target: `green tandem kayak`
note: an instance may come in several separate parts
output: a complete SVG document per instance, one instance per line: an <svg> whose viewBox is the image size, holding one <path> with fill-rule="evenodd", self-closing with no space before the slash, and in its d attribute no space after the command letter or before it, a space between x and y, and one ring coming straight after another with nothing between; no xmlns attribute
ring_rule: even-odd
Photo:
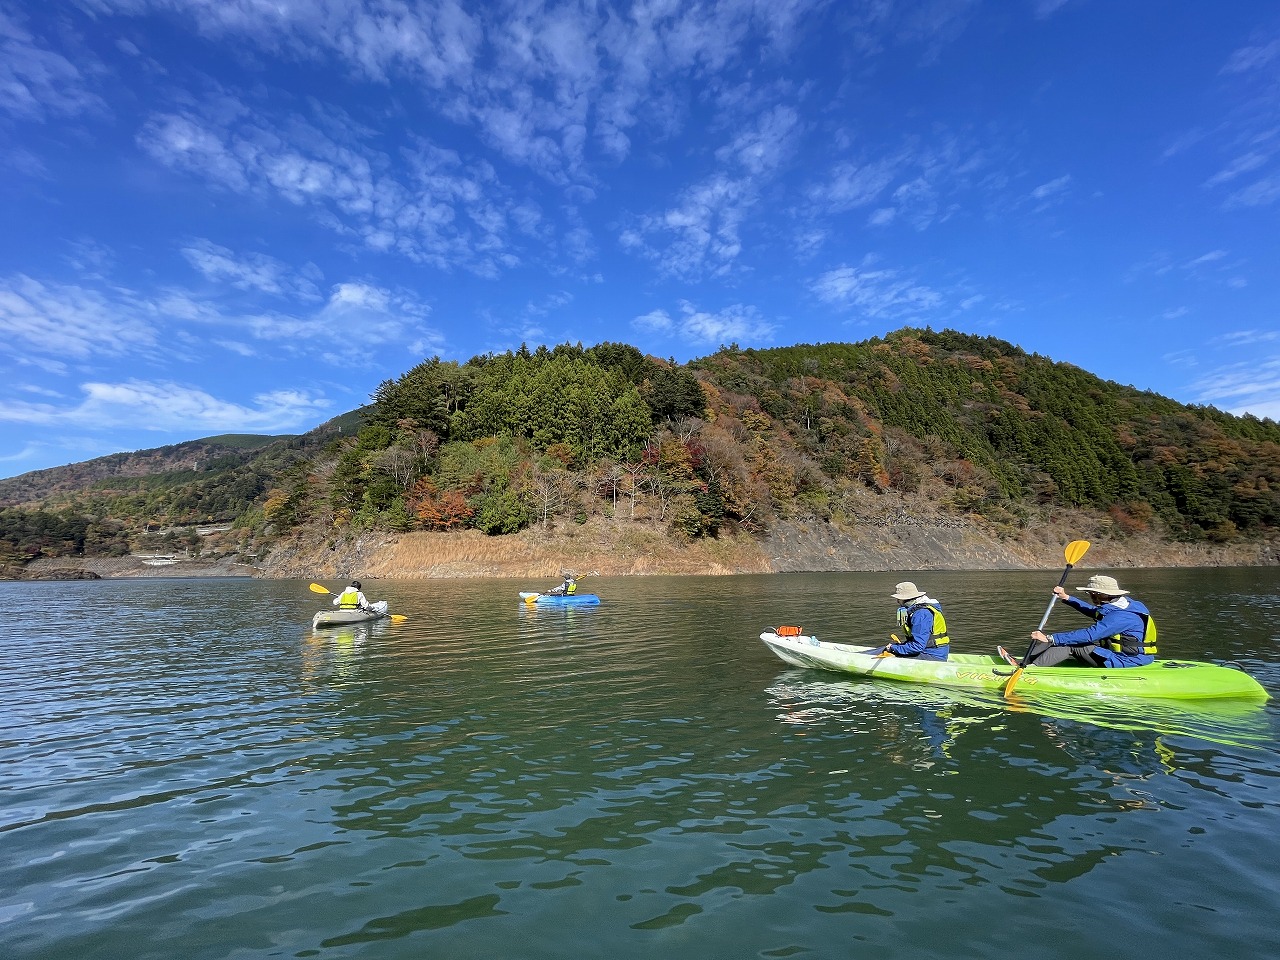
<svg viewBox="0 0 1280 960"><path fill-rule="evenodd" d="M1269 694L1259 682L1240 669L1195 661L1159 660L1149 666L1119 669L1093 669L1085 667L1029 667L1022 672L1016 688L1019 695L1050 694L1075 694L1185 700L1236 699L1268 700ZM952 654L947 661L874 656L879 648L820 641L814 636L782 636L767 631L759 637L780 659L795 666L890 680L1002 692L1009 679L1010 667L997 655Z"/></svg>

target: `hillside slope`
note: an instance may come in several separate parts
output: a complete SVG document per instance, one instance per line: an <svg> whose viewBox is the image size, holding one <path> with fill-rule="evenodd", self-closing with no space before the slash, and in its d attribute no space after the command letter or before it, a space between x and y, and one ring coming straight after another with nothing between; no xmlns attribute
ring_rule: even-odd
<svg viewBox="0 0 1280 960"><path fill-rule="evenodd" d="M151 548L191 559L252 561L269 575L370 564L431 577L449 569L536 571L561 562L534 549L539 542L572 541L592 530L601 564L634 573L698 568L769 570L1053 566L1057 544L1085 536L1127 563L1273 563L1280 516L1280 424L1186 405L1098 378L989 337L908 329L868 341L747 350L729 347L686 365L662 362L623 344L527 349L455 363L433 359L380 386L370 405L295 438L214 438L0 480L0 560L17 569L43 558L104 558ZM446 552L465 541L475 562L412 558L424 542ZM377 560L352 545L376 543L393 552Z"/></svg>

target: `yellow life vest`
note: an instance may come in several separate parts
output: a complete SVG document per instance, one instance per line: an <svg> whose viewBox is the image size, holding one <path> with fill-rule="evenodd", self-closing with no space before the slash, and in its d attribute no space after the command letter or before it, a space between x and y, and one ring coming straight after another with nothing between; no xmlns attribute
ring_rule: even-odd
<svg viewBox="0 0 1280 960"><path fill-rule="evenodd" d="M1154 620L1149 614L1134 610L1130 611L1142 618L1144 630L1141 640L1136 643L1120 634L1113 635L1107 639L1106 645L1111 651L1131 656L1138 655L1150 655L1154 656L1157 652L1157 629ZM1124 648L1127 640L1129 648Z"/></svg>
<svg viewBox="0 0 1280 960"><path fill-rule="evenodd" d="M339 609L355 609L359 607L359 591L351 587L347 587L339 597Z"/></svg>
<svg viewBox="0 0 1280 960"><path fill-rule="evenodd" d="M934 613L933 631L925 648L933 648L949 644L949 638L945 618L940 609L932 604L916 604L910 607L899 607L898 618L900 624L910 637L912 633L910 613L915 606L925 606Z"/></svg>

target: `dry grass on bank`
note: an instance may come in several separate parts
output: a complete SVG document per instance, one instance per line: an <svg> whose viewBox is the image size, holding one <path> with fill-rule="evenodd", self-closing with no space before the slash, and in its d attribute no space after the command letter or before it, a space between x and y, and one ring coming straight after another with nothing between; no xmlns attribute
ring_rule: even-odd
<svg viewBox="0 0 1280 960"><path fill-rule="evenodd" d="M678 574L683 573L716 574L767 572L770 565L759 544L741 537L687 544L673 543L662 529L587 523L548 531L540 528L509 536L492 537L473 531L445 533L409 533L396 538L368 557L364 566L368 576L394 578L527 577L556 578L564 571L610 575Z"/></svg>

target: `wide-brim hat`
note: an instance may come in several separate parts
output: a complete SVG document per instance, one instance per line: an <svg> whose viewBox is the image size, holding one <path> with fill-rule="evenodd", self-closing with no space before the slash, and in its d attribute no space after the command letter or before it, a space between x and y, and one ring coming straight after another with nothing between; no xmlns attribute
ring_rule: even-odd
<svg viewBox="0 0 1280 960"><path fill-rule="evenodd" d="M921 590L911 581L897 583L894 593L890 595L894 599L901 601L909 600L924 596L925 592Z"/></svg>
<svg viewBox="0 0 1280 960"><path fill-rule="evenodd" d="M1118 583L1112 576L1096 575L1090 578L1084 586L1076 588L1079 592L1094 593L1110 596L1122 596L1131 593L1119 587Z"/></svg>

